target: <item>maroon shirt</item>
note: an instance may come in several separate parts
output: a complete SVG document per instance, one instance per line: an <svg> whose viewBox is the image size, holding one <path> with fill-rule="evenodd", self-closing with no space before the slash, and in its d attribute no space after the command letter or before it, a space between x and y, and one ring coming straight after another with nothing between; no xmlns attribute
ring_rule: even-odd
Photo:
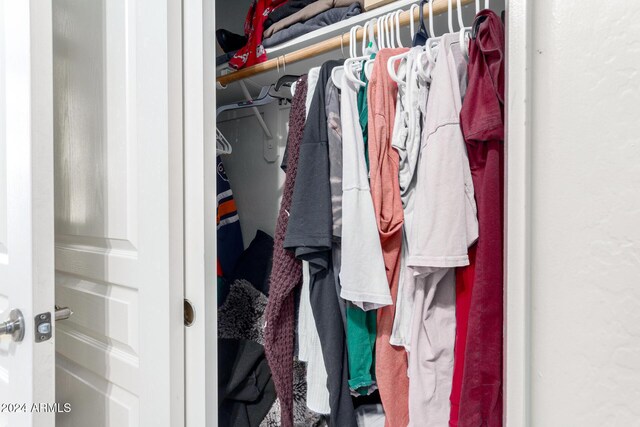
<svg viewBox="0 0 640 427"><path fill-rule="evenodd" d="M458 427L502 426L502 370L503 336L503 222L504 84L504 27L499 17L491 10L482 10L475 19L484 19L479 25L476 38L469 42L468 86L460 116L463 133L466 142L478 210L479 232L475 264L475 274L471 298L460 402Z"/></svg>

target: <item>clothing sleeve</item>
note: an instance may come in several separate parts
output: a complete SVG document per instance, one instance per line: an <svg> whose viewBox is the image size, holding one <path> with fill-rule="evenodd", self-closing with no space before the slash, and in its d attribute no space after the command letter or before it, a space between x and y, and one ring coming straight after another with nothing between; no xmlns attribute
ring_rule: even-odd
<svg viewBox="0 0 640 427"><path fill-rule="evenodd" d="M294 250L295 254L299 259L309 261L310 270L312 274L328 267L332 242L332 221L331 198L329 176L329 166L325 104L325 93L326 75L330 71L329 67L323 65L314 93L301 142L298 167L289 220L284 245L286 249Z"/></svg>
<svg viewBox="0 0 640 427"><path fill-rule="evenodd" d="M330 182L333 228L333 236L337 238L341 238L342 220L342 165L342 128L340 114L340 108L339 93L337 88L330 78L326 86L326 107L328 142Z"/></svg>
<svg viewBox="0 0 640 427"><path fill-rule="evenodd" d="M431 272L435 269L469 265L468 248L478 238L478 227L473 189L465 145L459 124L455 122L441 125L427 136L420 154L414 224L412 244L408 264L419 275Z"/></svg>

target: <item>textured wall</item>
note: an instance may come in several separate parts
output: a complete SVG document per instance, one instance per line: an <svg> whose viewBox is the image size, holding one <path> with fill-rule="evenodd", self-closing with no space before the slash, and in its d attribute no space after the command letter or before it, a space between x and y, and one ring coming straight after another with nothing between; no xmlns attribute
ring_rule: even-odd
<svg viewBox="0 0 640 427"><path fill-rule="evenodd" d="M532 395L532 425L538 427L640 426L640 139L638 130L640 114L640 2L620 2L606 6L602 1L536 0L533 4L532 208Z"/></svg>

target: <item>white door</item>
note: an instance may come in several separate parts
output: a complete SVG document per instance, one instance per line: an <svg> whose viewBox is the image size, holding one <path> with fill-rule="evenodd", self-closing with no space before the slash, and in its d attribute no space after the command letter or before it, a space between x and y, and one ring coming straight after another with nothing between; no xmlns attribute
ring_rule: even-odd
<svg viewBox="0 0 640 427"><path fill-rule="evenodd" d="M73 317L58 324L56 332L56 396L58 401L71 403L71 413L58 413L57 426L178 427L184 424L183 248L181 0L53 0L53 45L55 177L55 281L56 303L73 309Z"/></svg>
<svg viewBox="0 0 640 427"><path fill-rule="evenodd" d="M0 336L0 426L22 427L31 426L54 426L53 408L39 404L54 404L54 341L51 337L51 317L54 308L53 199L53 136L52 113L51 8L49 2L0 0L0 322L8 320L13 309L21 310L23 320L15 334ZM35 333L34 318L44 316L39 335Z"/></svg>

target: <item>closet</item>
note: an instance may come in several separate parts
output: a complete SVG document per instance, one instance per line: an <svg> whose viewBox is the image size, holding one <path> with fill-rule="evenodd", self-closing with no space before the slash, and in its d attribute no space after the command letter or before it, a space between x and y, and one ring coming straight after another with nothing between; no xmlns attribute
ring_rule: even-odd
<svg viewBox="0 0 640 427"><path fill-rule="evenodd" d="M401 44L409 46L406 13L418 1L398 0L267 48L267 61L231 74L216 66L216 27L241 32L248 4L213 0L55 0L51 2L0 0L0 323L0 401L15 410L0 412L0 425L80 427L91 426L209 427L218 425L218 359L231 348L218 346L219 311L217 285L218 168L216 151L218 130L233 153L221 156L233 194L226 219L239 215L243 249L260 249L274 235L287 177L280 168L286 149L292 103L281 99L254 109L230 109L217 116L216 108L260 97L260 92L286 75L302 75L327 61L351 57L350 29L401 8ZM504 423L507 427L637 425L640 376L638 348L640 258L638 248L640 145L637 140L639 3L630 1L617 8L596 0L492 0L489 5L496 14L506 9L506 95L503 383ZM448 33L447 0L434 0L434 35ZM481 1L463 0L462 21L469 26ZM249 307L265 299L246 286ZM225 333L248 329L240 322L226 322ZM287 86L270 94L297 100ZM48 412L21 411L31 401ZM56 306L68 307L74 314L58 316ZM458 21L456 12L450 17L455 31ZM293 398L306 400L299 389Z"/></svg>
<svg viewBox="0 0 640 427"><path fill-rule="evenodd" d="M330 60L347 59L367 54L361 34L366 33L367 42L371 41L370 30L377 28L373 40L376 44L385 43L390 48L410 47L415 34L421 28L418 17L418 2L400 0L355 16L273 47L267 49L268 61L236 71L227 70L225 64L218 66L218 76L216 90L216 107L223 112L216 114L216 136L221 140L219 154L223 167L217 166L218 180L223 172L224 192L217 188L218 201L227 204L219 213L228 215L229 201L226 183L230 185L240 225L236 236L254 259L260 255L255 248L265 246L264 235L275 236L283 193L286 189L286 175L282 167L290 130L296 126L289 122L292 105L295 100L295 91L285 85L276 92L275 86L285 80L296 80L296 76L307 74L311 68L320 66ZM221 327L218 331L218 337L257 340L237 332L246 324L233 331L229 330L230 318L237 322L246 303L253 307L247 312L264 311L269 297L261 295L245 283L238 286L236 273L223 291L217 294L224 308L218 310ZM434 12L430 21L427 2L424 3L424 28L431 36L457 32L461 21L465 27L471 27L481 2L464 1L459 14L454 0L450 14L447 9L448 2L435 0L432 5ZM325 422L334 414L327 416L327 407L322 413L304 412L305 403L316 390L307 390L307 396L297 388L304 379L304 370L299 372L298 365L291 365L291 377L286 380L292 382L296 391L290 398L294 400L292 413L296 425L310 425ZM384 416L380 417L381 399L383 406L385 397L375 391L368 397L354 399L356 407L361 406L358 425L377 425ZM262 266L250 267L244 261L243 268L256 268L260 271L259 278L254 277L259 283L253 287L265 293L264 282L269 276L269 270L264 270ZM504 19L505 1L490 1L490 9L496 13L496 20ZM436 407L427 408L425 415L439 411L446 412L447 420L431 421L433 426L448 422L449 409L444 410ZM299 354L303 332L298 325L295 334L296 356L307 357ZM263 425L281 422L272 409ZM226 250L229 241L221 241L218 236L218 254ZM299 294L309 290L297 285L295 292L296 302L304 297ZM421 413L420 404L408 402L415 416ZM382 41L377 33L378 23L386 28ZM283 99L274 98L271 102L263 103L266 92ZM216 4L220 15L222 8L234 7L221 1ZM302 322L304 328L314 327L306 322L296 313L297 322ZM344 419L331 419L334 425L346 425ZM245 16L240 12L234 13L226 11L225 16ZM261 106L249 107L249 99ZM255 326L247 329L247 334L255 333ZM226 350L218 347L218 355L224 355ZM225 222L225 217L218 215L218 223ZM228 341L220 341L219 346L230 345ZM397 342L394 351L402 347L403 343ZM412 107L407 107L405 114L412 114ZM259 337L260 344L264 343L263 331ZM335 306L335 316L340 316L340 310ZM231 302L225 301L231 289ZM334 81L340 81L341 76L339 71ZM350 125L361 129L357 121ZM347 268L343 264L340 279ZM434 297L420 294L421 299ZM502 360L495 360L496 366L501 365ZM394 111L396 107L396 99L392 99ZM381 258L379 268L385 268ZM415 19L409 19L410 13L415 15ZM306 199L306 203L313 203L312 199ZM306 120L316 120L308 115ZM319 405L317 398L312 405ZM343 129L343 135L351 130ZM415 422L410 425L426 425ZM254 323L259 326L259 322L253 318ZM295 212L286 212L293 217ZM354 360L349 359L350 368ZM499 390L494 394L502 396ZM310 216L307 221L315 221ZM410 345L407 337L405 345ZM282 408L278 401L277 408ZM333 73L329 79L334 79Z"/></svg>

